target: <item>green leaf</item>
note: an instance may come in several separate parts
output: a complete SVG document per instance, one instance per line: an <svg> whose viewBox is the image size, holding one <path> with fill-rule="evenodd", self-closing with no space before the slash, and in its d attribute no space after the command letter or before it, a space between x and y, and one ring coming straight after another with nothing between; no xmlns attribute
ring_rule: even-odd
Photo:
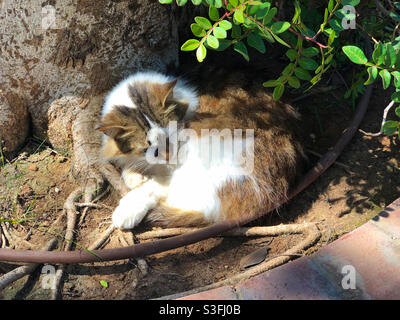
<svg viewBox="0 0 400 320"><path fill-rule="evenodd" d="M290 48L291 46L288 44L274 33L271 33L271 34L275 40L285 46Z"/></svg>
<svg viewBox="0 0 400 320"><path fill-rule="evenodd" d="M265 17L264 16L263 23L264 25L268 25L272 20L275 16L277 12L277 8L273 7L274 8L271 8Z"/></svg>
<svg viewBox="0 0 400 320"><path fill-rule="evenodd" d="M194 19L198 25L206 30L210 29L212 26L211 22L206 18L198 16L194 18Z"/></svg>
<svg viewBox="0 0 400 320"><path fill-rule="evenodd" d="M362 50L356 46L345 46L341 48L343 51L350 60L354 63L359 64L363 64L365 65L368 61L368 60Z"/></svg>
<svg viewBox="0 0 400 320"><path fill-rule="evenodd" d="M398 22L400 22L400 14L399 14L395 12L391 11L389 14L390 17Z"/></svg>
<svg viewBox="0 0 400 320"><path fill-rule="evenodd" d="M160 0L158 1L162 4L171 4L172 2L172 0Z"/></svg>
<svg viewBox="0 0 400 320"><path fill-rule="evenodd" d="M375 63L379 65L381 63L378 63L379 59L382 54L382 51L383 47L381 43L377 43L379 44L375 44L374 49L372 56L372 58L374 62Z"/></svg>
<svg viewBox="0 0 400 320"><path fill-rule="evenodd" d="M254 32L250 32L247 38L247 41L248 45L254 48L260 52L261 53L265 53L266 51L265 45L261 37Z"/></svg>
<svg viewBox="0 0 400 320"><path fill-rule="evenodd" d="M219 24L219 27L223 28L224 30L228 30L232 28L232 23L226 20L221 20Z"/></svg>
<svg viewBox="0 0 400 320"><path fill-rule="evenodd" d="M212 21L218 21L220 17L219 14L219 12L217 8L213 6L210 6L209 9L209 16Z"/></svg>
<svg viewBox="0 0 400 320"><path fill-rule="evenodd" d="M297 60L295 59L298 58L298 53L297 51L293 49L290 49L286 52L286 55L289 59L291 61Z"/></svg>
<svg viewBox="0 0 400 320"><path fill-rule="evenodd" d="M336 37L336 33L335 30L332 30L329 35L328 40L328 46L330 46L334 41Z"/></svg>
<svg viewBox="0 0 400 320"><path fill-rule="evenodd" d="M283 84L279 84L278 87L277 85L273 91L273 96L274 100L279 100L283 94L285 87Z"/></svg>
<svg viewBox="0 0 400 320"><path fill-rule="evenodd" d="M391 72L391 73L394 78L394 84L396 88L400 88L400 72L398 71L395 71Z"/></svg>
<svg viewBox="0 0 400 320"><path fill-rule="evenodd" d="M318 65L316 61L310 58L300 58L298 62L300 66L304 69L309 70L313 70L317 69L319 65Z"/></svg>
<svg viewBox="0 0 400 320"><path fill-rule="evenodd" d="M199 47L200 43L198 40L194 39L189 39L181 46L181 50L184 51L191 51L195 50Z"/></svg>
<svg viewBox="0 0 400 320"><path fill-rule="evenodd" d="M193 22L190 27L193 34L198 37L200 38L205 36L206 35L206 31L201 27L198 24L194 23Z"/></svg>
<svg viewBox="0 0 400 320"><path fill-rule="evenodd" d="M234 50L239 53L248 61L249 61L248 51L245 45L245 44L241 41L234 43Z"/></svg>
<svg viewBox="0 0 400 320"><path fill-rule="evenodd" d="M364 85L368 85L373 83L376 79L378 75L378 69L374 66L370 67L367 70L369 76L367 80L364 84Z"/></svg>
<svg viewBox="0 0 400 320"><path fill-rule="evenodd" d="M263 83L264 88L265 87L275 87L280 84L282 83L278 80L269 80Z"/></svg>
<svg viewBox="0 0 400 320"><path fill-rule="evenodd" d="M244 21L244 17L243 10L239 10L241 9L235 11L233 16L236 21L240 23L243 23Z"/></svg>
<svg viewBox="0 0 400 320"><path fill-rule="evenodd" d="M391 97L392 100L397 103L400 103L400 92L394 92ZM397 107L395 113L396 111L396 115L400 117L400 116L397 111L400 111L400 107Z"/></svg>
<svg viewBox="0 0 400 320"><path fill-rule="evenodd" d="M219 39L219 45L218 49L215 50L219 51L223 51L229 47L232 43L232 41L231 40L223 39Z"/></svg>
<svg viewBox="0 0 400 320"><path fill-rule="evenodd" d="M232 38L237 39L241 37L241 32L242 34L241 30L242 30L240 26L236 24L233 24L232 28L232 32L231 34Z"/></svg>
<svg viewBox="0 0 400 320"><path fill-rule="evenodd" d="M210 35L207 36L206 42L211 48L216 49L219 47L219 42L217 38L210 34Z"/></svg>
<svg viewBox="0 0 400 320"><path fill-rule="evenodd" d="M290 23L288 22L275 22L271 27L272 32L276 33L274 34L279 34L284 32L285 31L290 27Z"/></svg>
<svg viewBox="0 0 400 320"><path fill-rule="evenodd" d="M382 79L382 84L384 89L387 89L389 87L391 80L391 75L389 71L385 69L384 69L379 72L379 75Z"/></svg>
<svg viewBox="0 0 400 320"><path fill-rule="evenodd" d="M239 2L238 0L229 0L229 5L230 3L233 7L237 7Z"/></svg>
<svg viewBox="0 0 400 320"><path fill-rule="evenodd" d="M202 2L202 0L191 0L194 5L196 5L196 6L201 4Z"/></svg>
<svg viewBox="0 0 400 320"><path fill-rule="evenodd" d="M297 89L300 87L300 82L298 78L293 76L288 79L288 81L289 85L294 88Z"/></svg>
<svg viewBox="0 0 400 320"><path fill-rule="evenodd" d="M313 78L312 77L308 71L302 68L298 67L294 70L295 75L300 79L302 80L309 81Z"/></svg>
<svg viewBox="0 0 400 320"><path fill-rule="evenodd" d="M398 106L397 108L396 106L395 113L398 118L399 116L400 118L400 106Z"/></svg>
<svg viewBox="0 0 400 320"><path fill-rule="evenodd" d="M107 281L103 280L98 281L101 283L99 284L105 288L109 288L107 287L109 286Z"/></svg>
<svg viewBox="0 0 400 320"><path fill-rule="evenodd" d="M206 56L207 51L204 45L202 44L197 48L196 55L197 59L200 63L203 62Z"/></svg>
<svg viewBox="0 0 400 320"><path fill-rule="evenodd" d="M318 49L314 47L310 47L310 48L303 49L301 52L301 55L305 57L313 57L319 54L319 50Z"/></svg>
<svg viewBox="0 0 400 320"><path fill-rule="evenodd" d="M177 5L180 6L184 6L187 2L187 0L176 0Z"/></svg>
<svg viewBox="0 0 400 320"><path fill-rule="evenodd" d="M397 56L396 52L392 45L389 43L387 43L386 46L387 51L386 55L387 61L386 65L390 66L388 67L392 67L396 64Z"/></svg>
<svg viewBox="0 0 400 320"><path fill-rule="evenodd" d="M338 31L339 32L344 30L344 26L343 28L341 21L338 19L330 19L328 23L331 28L335 31Z"/></svg>
<svg viewBox="0 0 400 320"><path fill-rule="evenodd" d="M258 7L258 8L254 15L255 18L259 20L264 18L266 16L270 9L271 4L268 2L266 2L262 4L256 7Z"/></svg>
<svg viewBox="0 0 400 320"><path fill-rule="evenodd" d="M216 38L223 39L227 37L227 33L226 30L220 27L215 27L213 31L213 33Z"/></svg>
<svg viewBox="0 0 400 320"><path fill-rule="evenodd" d="M354 7L358 5L360 2L360 0L342 0L341 4L344 6L348 5L350 6L354 6Z"/></svg>
<svg viewBox="0 0 400 320"><path fill-rule="evenodd" d="M384 134L387 135L394 135L398 129L399 123L398 121L387 120L383 125L382 128Z"/></svg>

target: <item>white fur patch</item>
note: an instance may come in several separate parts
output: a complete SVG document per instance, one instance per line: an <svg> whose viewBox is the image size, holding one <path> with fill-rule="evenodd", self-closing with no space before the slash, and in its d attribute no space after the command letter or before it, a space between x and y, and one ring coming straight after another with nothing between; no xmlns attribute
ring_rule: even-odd
<svg viewBox="0 0 400 320"><path fill-rule="evenodd" d="M196 140L190 138L185 145L186 157L181 167L174 172L169 186L168 195L166 202L170 206L184 210L200 212L204 214L206 219L212 222L220 220L220 211L221 203L218 195L218 191L225 182L242 179L245 175L244 171L232 155L219 153L209 156L201 153L201 143L207 144L208 137Z"/></svg>

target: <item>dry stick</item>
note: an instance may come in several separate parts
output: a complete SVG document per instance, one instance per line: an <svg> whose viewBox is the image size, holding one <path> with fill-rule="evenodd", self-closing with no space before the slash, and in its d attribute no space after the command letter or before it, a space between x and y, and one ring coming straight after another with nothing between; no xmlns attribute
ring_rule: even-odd
<svg viewBox="0 0 400 320"><path fill-rule="evenodd" d="M138 267L140 271L143 275L147 275L149 271L149 267L147 263L143 258L139 257L138 257L136 258L135 258ZM124 236L124 233L120 231L120 235L119 238L123 246L128 246L130 245ZM134 236L132 233L132 237L134 238ZM132 239L133 241L131 242L134 242L134 239Z"/></svg>
<svg viewBox="0 0 400 320"><path fill-rule="evenodd" d="M192 294L193 294L227 285L233 285L239 282L269 270L285 263L294 257L298 257L300 252L310 247L321 237L321 233L315 224L311 223L303 223L305 224L293 225L285 225L275 226L278 228L270 227L259 227L262 228L270 228L271 232L265 235L272 235L296 233L305 233L309 231L307 238L282 254L271 257L272 259L267 258L264 262L243 272L233 276L223 281L217 282L203 287L197 288L192 290L158 298L162 300L175 299Z"/></svg>
<svg viewBox="0 0 400 320"><path fill-rule="evenodd" d="M0 277L0 291L13 282L27 275L32 273L40 264L36 263L32 263L24 266L19 267ZM56 238L51 239L42 250L49 251L53 249L57 242Z"/></svg>
<svg viewBox="0 0 400 320"><path fill-rule="evenodd" d="M96 250L102 247L105 242L107 241L110 236L116 229L114 225L110 225L102 235L87 249L91 250L89 251Z"/></svg>
<svg viewBox="0 0 400 320"><path fill-rule="evenodd" d="M219 235L219 236L224 237L248 237L271 236L275 236L280 235L284 233L302 233L305 227L309 227L315 225L312 223L307 224L297 225L282 225L263 227L241 227L231 230ZM163 229L145 232L135 235L137 239L142 240L147 240L151 239L158 238L170 237L180 235L187 233L197 231L202 229L200 228L169 228L167 229Z"/></svg>
<svg viewBox="0 0 400 320"><path fill-rule="evenodd" d="M338 161L336 161L335 160L334 165L336 165L343 168L344 169L348 172L351 173L351 171L350 167ZM307 150L305 151L320 158L324 155L322 155L314 151L310 150Z"/></svg>
<svg viewBox="0 0 400 320"><path fill-rule="evenodd" d="M74 232L76 223L77 213L75 205L74 200L82 194L83 188L79 187L73 191L68 197L64 204L64 211L67 215L67 227L65 235L66 242L64 242L64 251L69 251L71 247L74 236ZM63 264L57 269L54 280L55 285L52 289L51 300L57 300L59 293L59 289L65 269L65 265Z"/></svg>
<svg viewBox="0 0 400 320"><path fill-rule="evenodd" d="M393 106L395 102L393 101L391 101L388 106L384 109L383 117L381 125L381 128L379 132L375 133L369 133L364 131L360 129L358 130L365 135L370 136L375 136L373 137L380 136L382 133L383 135L383 126L386 121L387 115L389 111Z"/></svg>

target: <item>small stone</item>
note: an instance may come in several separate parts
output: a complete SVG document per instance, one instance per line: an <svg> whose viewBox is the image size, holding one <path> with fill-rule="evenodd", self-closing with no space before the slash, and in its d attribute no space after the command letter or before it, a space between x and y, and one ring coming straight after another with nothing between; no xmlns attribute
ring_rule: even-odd
<svg viewBox="0 0 400 320"><path fill-rule="evenodd" d="M54 190L56 194L57 192L57 194L60 193L60 189L57 187L56 186Z"/></svg>

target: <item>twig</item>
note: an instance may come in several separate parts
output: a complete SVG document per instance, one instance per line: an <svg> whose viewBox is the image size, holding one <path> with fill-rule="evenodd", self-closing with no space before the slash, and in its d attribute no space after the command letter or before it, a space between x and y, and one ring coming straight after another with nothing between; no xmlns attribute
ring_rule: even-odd
<svg viewBox="0 0 400 320"><path fill-rule="evenodd" d="M142 258L138 257L139 258L135 258L138 268L140 271L144 276L148 274L149 271L149 267L146 261ZM130 246L130 245L124 236L124 233L120 231L119 239L122 245L125 246ZM132 236L134 237L133 233ZM135 240L131 241L134 242L134 241Z"/></svg>
<svg viewBox="0 0 400 320"><path fill-rule="evenodd" d="M335 160L334 165L336 165L344 169L349 173L351 173L351 171L350 167L340 162L336 161ZM307 149L306 152L316 156L320 158L322 157L322 155L314 151Z"/></svg>
<svg viewBox="0 0 400 320"><path fill-rule="evenodd" d="M294 224L292 225L281 225L265 227L246 227L238 228L224 233L219 236L232 237L248 237L271 236L275 236L287 233L302 233L306 227L311 227L315 224L311 223L307 223L299 225ZM170 237L179 235L200 230L199 228L166 228L168 229L163 229L151 231L146 232L135 235L137 239L143 240L147 240L151 239L158 238Z"/></svg>
<svg viewBox="0 0 400 320"><path fill-rule="evenodd" d="M386 121L387 115L389 111L393 106L395 102L393 101L391 101L388 106L384 109L383 117L381 125L381 128L379 132L375 133L369 133L364 131L360 129L358 130L365 135L370 136L375 136L373 137L379 136L383 134L383 126Z"/></svg>
<svg viewBox="0 0 400 320"><path fill-rule="evenodd" d="M19 267L0 277L0 291L13 282L27 275L32 273L40 264L36 263L33 263ZM53 249L57 242L56 238L51 239L42 250L45 251L49 251Z"/></svg>
<svg viewBox="0 0 400 320"><path fill-rule="evenodd" d="M114 225L110 225L102 235L90 246L89 247L88 249L92 251L93 250L95 250L101 248L103 244L107 241L110 236L114 231L116 229Z"/></svg>
<svg viewBox="0 0 400 320"><path fill-rule="evenodd" d="M113 210L113 208L109 206L102 204L98 204L91 202L87 202L89 203L74 203L76 207L81 208L87 208L106 209Z"/></svg>

